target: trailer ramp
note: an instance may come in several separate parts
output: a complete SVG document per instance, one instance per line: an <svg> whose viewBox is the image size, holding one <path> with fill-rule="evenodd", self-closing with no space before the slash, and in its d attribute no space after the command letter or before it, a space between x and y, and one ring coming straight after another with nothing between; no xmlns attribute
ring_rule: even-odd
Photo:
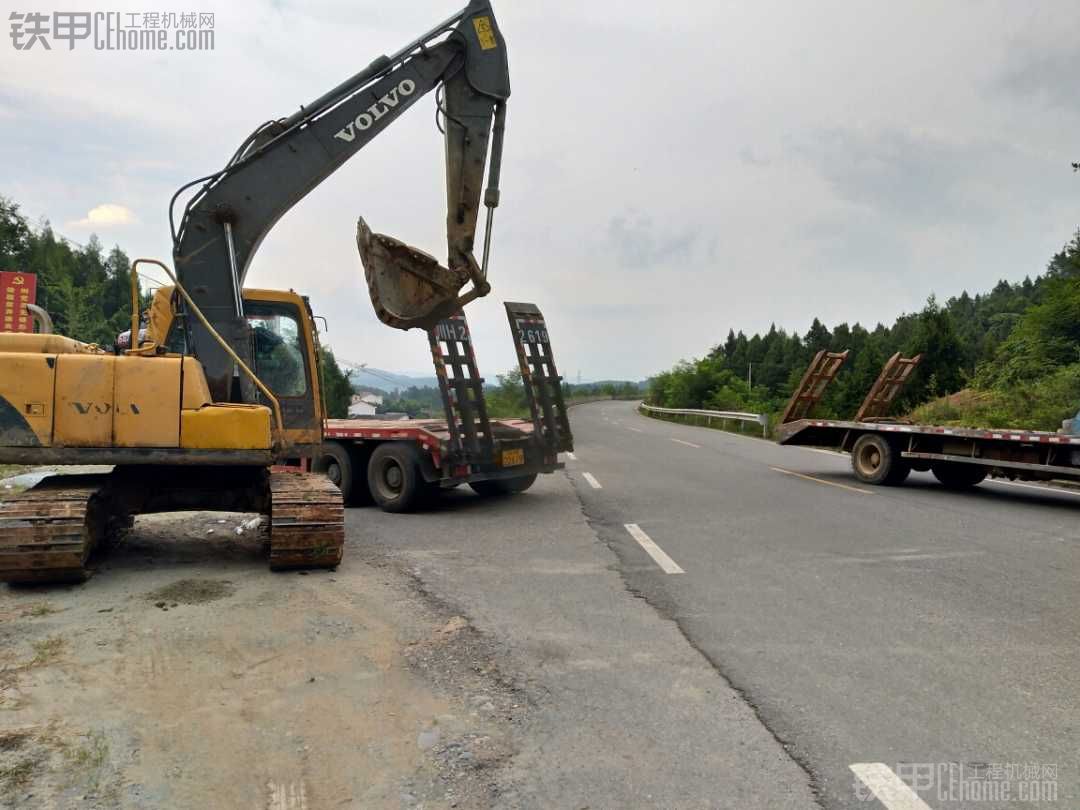
<svg viewBox="0 0 1080 810"><path fill-rule="evenodd" d="M868 393L852 421L858 422L879 420L888 418L889 409L914 372L922 358L921 354L904 359L898 351L887 361L878 377Z"/></svg>
<svg viewBox="0 0 1080 810"><path fill-rule="evenodd" d="M508 319L513 333L526 396L537 436L541 437L553 453L573 451L573 440L562 390L562 379L557 370L544 317L537 306L529 303L505 302Z"/></svg>
<svg viewBox="0 0 1080 810"><path fill-rule="evenodd" d="M493 436L483 391L484 379L480 376L467 321L462 311L438 322L427 334L447 422L451 451L465 463L472 463L492 458L493 453Z"/></svg>
<svg viewBox="0 0 1080 810"><path fill-rule="evenodd" d="M806 418L822 397L827 387L835 378L849 354L850 350L839 353L834 353L823 350L816 354L789 401L783 413L780 422L784 424Z"/></svg>

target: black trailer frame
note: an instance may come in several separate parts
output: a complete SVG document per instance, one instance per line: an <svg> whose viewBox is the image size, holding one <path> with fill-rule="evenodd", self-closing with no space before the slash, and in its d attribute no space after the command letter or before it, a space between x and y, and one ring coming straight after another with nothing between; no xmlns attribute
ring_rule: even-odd
<svg viewBox="0 0 1080 810"><path fill-rule="evenodd" d="M897 354L889 359L858 412L861 417L849 421L812 419L807 414L821 398L828 383L834 378L848 354L819 352L785 410L785 419L776 430L779 444L822 447L850 453L855 476L865 484L901 485L912 470L931 471L945 487L960 489L977 485L989 475L1014 480L1059 480L1080 481L1080 435L1012 429L959 428L913 424L884 415L922 358L904 358ZM821 369L828 373L824 384Z"/></svg>

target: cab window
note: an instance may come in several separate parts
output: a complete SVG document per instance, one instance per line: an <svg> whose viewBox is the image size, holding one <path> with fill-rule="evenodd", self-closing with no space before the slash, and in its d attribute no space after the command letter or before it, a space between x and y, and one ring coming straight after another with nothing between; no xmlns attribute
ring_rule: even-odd
<svg viewBox="0 0 1080 810"><path fill-rule="evenodd" d="M250 301L245 303L245 315L253 334L256 375L279 397L293 397L306 395L308 388L308 372L305 360L304 339L295 307L286 304Z"/></svg>
<svg viewBox="0 0 1080 810"><path fill-rule="evenodd" d="M186 334L186 329L184 325L182 315L177 315L172 321L165 344L166 351L170 353L184 355L188 354Z"/></svg>

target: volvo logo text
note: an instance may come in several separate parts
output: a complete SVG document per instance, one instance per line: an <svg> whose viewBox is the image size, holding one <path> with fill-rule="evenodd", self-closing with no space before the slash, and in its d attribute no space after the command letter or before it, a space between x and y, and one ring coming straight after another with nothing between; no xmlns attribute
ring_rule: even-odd
<svg viewBox="0 0 1080 810"><path fill-rule="evenodd" d="M346 142L351 142L355 139L357 130L362 131L368 130L375 122L379 120L391 109L396 108L402 98L412 95L416 88L415 82L410 79L404 79L365 111L361 113L346 127L335 133L334 137Z"/></svg>

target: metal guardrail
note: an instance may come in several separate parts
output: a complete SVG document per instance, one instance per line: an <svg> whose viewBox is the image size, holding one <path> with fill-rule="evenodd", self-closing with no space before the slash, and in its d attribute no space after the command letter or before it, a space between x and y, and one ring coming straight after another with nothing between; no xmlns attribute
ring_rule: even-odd
<svg viewBox="0 0 1080 810"><path fill-rule="evenodd" d="M637 400L638 396L632 397L622 397L607 395L599 395L601 396L586 397L566 400L566 404L567 408L579 405L587 404L595 402L632 401Z"/></svg>
<svg viewBox="0 0 1080 810"><path fill-rule="evenodd" d="M767 437L768 425L768 416L764 414L758 414L743 412L732 412L698 409L676 409L656 407L641 403L640 407L648 412L662 414L692 416L705 417L710 426L713 419L719 419L723 421L730 420L742 422L754 422L762 426L762 437Z"/></svg>

